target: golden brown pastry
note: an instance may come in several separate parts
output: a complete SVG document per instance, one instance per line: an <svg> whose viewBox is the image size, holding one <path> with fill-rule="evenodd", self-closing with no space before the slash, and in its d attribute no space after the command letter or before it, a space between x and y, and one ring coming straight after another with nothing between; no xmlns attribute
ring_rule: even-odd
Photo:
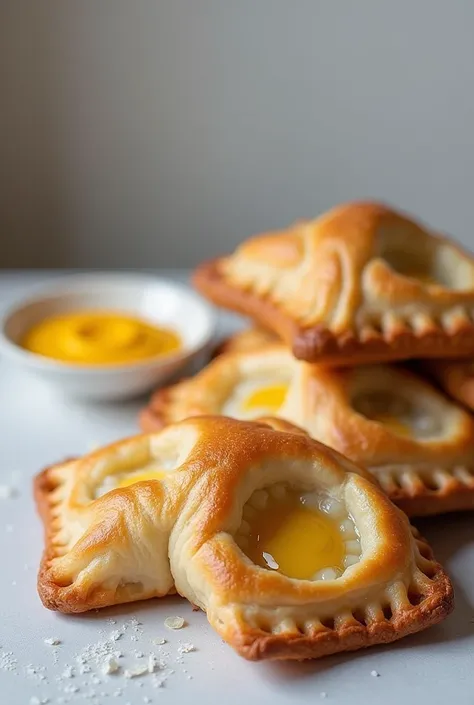
<svg viewBox="0 0 474 705"><path fill-rule="evenodd" d="M207 414L223 414L242 419L255 419L263 415L275 415L303 428L314 438L334 448L373 473L392 499L410 515L422 515L474 508L474 418L446 398L425 380L399 366L384 365L334 369L299 362L280 344L250 353L228 353L220 356L195 377L157 392L141 415L142 428L149 431L192 415Z"/></svg>
<svg viewBox="0 0 474 705"><path fill-rule="evenodd" d="M423 367L439 384L449 395L469 408L474 411L474 359L470 358L465 360L443 360L423 361Z"/></svg>
<svg viewBox="0 0 474 705"><path fill-rule="evenodd" d="M272 330L287 342L299 359L334 365L351 365L374 361L432 357L461 357L474 353L474 259L445 238L438 236L403 215L377 203L351 203L337 207L313 221L298 223L285 231L257 236L243 243L233 254L202 265L195 273L194 282L198 289L216 303L252 317L265 328Z"/></svg>
<svg viewBox="0 0 474 705"><path fill-rule="evenodd" d="M46 606L69 613L177 592L206 611L209 622L225 640L247 659L303 659L392 641L441 621L452 609L453 593L450 581L424 541L368 475L335 452L301 434L277 431L262 423L240 422L222 417L204 417L184 421L159 432L122 441L79 459L47 469L36 480L36 496L46 527L47 545L39 576L39 592Z"/></svg>

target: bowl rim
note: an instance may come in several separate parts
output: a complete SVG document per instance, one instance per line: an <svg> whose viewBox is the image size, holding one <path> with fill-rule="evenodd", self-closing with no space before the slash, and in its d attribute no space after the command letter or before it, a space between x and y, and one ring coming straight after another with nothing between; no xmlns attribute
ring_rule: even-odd
<svg viewBox="0 0 474 705"><path fill-rule="evenodd" d="M171 364L183 363L206 347L210 342L215 334L217 318L215 311L202 297L186 284L169 278L157 275L134 272L110 272L75 273L55 278L49 283L40 286L28 296L18 300L7 308L0 318L0 351L11 358L39 369L56 371L60 373L72 373L86 376L127 371L131 372L151 368L164 368ZM11 339L6 330L9 320L23 309L33 304L56 298L62 294L73 294L87 284L89 292L92 286L98 289L102 286L113 285L119 286L128 284L163 285L175 290L179 296L192 298L205 314L206 324L197 344L183 347L176 351L165 355L158 355L134 362L123 362L103 364L85 364L56 360L27 350Z"/></svg>

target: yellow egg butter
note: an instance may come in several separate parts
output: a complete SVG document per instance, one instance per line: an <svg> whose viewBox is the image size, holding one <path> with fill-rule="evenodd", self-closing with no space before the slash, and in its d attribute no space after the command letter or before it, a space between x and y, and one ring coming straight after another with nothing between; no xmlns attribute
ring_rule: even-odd
<svg viewBox="0 0 474 705"><path fill-rule="evenodd" d="M75 312L48 317L33 326L21 341L21 345L27 350L58 361L87 365L99 365L132 363L175 352L181 347L180 337L172 330L155 326L137 317L118 312L92 310Z"/></svg>
<svg viewBox="0 0 474 705"><path fill-rule="evenodd" d="M298 495L288 495L283 500L269 502L265 509L259 512L251 523L245 552L253 562L260 566L280 571L288 577L299 579L309 579L320 570L329 566L342 571L345 554L345 545L336 522L319 510L307 506Z"/></svg>

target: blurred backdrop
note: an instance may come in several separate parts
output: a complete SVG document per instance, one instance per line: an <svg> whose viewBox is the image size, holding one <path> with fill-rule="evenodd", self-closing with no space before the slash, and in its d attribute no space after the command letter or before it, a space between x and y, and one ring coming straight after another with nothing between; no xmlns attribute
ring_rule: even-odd
<svg viewBox="0 0 474 705"><path fill-rule="evenodd" d="M0 267L141 267L188 266L231 247L254 232L286 225L298 217L310 217L345 199L379 197L414 213L431 224L452 233L474 249L472 219L474 152L473 30L474 4L461 0L358 0L56 0L1 0L0 5Z"/></svg>

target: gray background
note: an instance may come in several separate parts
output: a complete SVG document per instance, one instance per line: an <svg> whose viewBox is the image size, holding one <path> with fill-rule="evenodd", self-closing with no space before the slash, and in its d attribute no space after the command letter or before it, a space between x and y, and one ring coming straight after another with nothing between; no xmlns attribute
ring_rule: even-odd
<svg viewBox="0 0 474 705"><path fill-rule="evenodd" d="M316 214L341 200L368 196L382 198L411 211L474 247L471 225L472 202L474 99L474 3L464 0L172 0L57 0L0 0L0 151L0 266L154 267L191 265L212 254L227 250L249 234Z"/></svg>

